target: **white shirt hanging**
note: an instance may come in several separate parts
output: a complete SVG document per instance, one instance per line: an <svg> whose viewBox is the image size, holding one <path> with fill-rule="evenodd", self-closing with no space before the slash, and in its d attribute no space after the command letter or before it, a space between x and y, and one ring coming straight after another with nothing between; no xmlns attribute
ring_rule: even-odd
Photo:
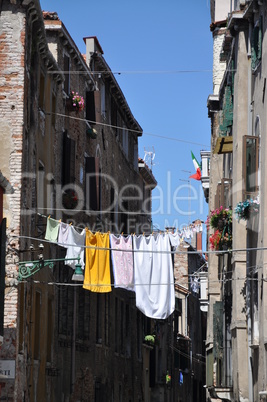
<svg viewBox="0 0 267 402"><path fill-rule="evenodd" d="M66 256L65 258L67 259L72 258L76 258L80 257L80 263L83 269L84 267L84 257L85 235L85 229L83 229L81 233L79 233L75 230L73 226L70 226L70 228L68 236L68 244ZM65 265L68 265L75 269L75 266L78 262L78 260L68 260L70 261L65 261Z"/></svg>

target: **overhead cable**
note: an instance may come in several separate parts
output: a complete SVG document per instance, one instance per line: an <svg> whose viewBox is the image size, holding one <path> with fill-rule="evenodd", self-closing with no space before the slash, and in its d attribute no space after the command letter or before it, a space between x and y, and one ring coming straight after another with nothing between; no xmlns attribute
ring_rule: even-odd
<svg viewBox="0 0 267 402"><path fill-rule="evenodd" d="M206 148L210 148L210 145L195 142L177 138L164 136L162 135L145 132L138 130L132 129L128 129L128 131L139 134L156 137L156 138L160 138L172 141L186 143L199 146L202 146ZM71 119L95 124L113 128L123 130L125 130L125 127L124 127L113 125L106 123L102 123L75 116L70 116L65 114L53 112L45 112L46 116L51 114Z"/></svg>

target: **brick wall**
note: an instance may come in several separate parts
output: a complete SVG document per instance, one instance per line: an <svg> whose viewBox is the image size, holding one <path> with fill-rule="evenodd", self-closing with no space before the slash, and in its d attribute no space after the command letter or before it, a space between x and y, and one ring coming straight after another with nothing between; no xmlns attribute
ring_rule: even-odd
<svg viewBox="0 0 267 402"><path fill-rule="evenodd" d="M24 66L25 28L25 16L24 12L18 12L15 6L6 1L2 3L6 6L2 11L0 17L0 69L1 73L0 84L0 135L3 146L0 151L1 170L8 179L13 187L15 191L13 195L6 195L4 202L4 213L7 217L7 236L16 236L20 235L20 222L21 180L22 146L24 115ZM17 258L12 254L7 254L6 277L5 318L4 327L16 327L17 307L17 288L13 287L17 272ZM18 237L11 242L12 247L18 247Z"/></svg>

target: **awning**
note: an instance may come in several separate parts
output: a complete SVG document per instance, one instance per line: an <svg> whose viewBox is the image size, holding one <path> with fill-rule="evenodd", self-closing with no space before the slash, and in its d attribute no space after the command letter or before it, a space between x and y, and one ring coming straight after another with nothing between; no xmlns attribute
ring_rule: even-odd
<svg viewBox="0 0 267 402"><path fill-rule="evenodd" d="M231 136L225 136L223 137L219 137L217 140L215 148L213 152L213 154L219 154L232 153L233 151L233 137Z"/></svg>

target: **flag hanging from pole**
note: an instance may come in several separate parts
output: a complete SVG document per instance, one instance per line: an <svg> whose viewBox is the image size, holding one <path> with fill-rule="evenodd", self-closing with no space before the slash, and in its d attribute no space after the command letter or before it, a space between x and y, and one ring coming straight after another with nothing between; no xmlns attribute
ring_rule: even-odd
<svg viewBox="0 0 267 402"><path fill-rule="evenodd" d="M200 165L196 159L192 151L191 152L192 160L196 171L197 172L189 177L190 178L197 180L201 180L201 172Z"/></svg>

